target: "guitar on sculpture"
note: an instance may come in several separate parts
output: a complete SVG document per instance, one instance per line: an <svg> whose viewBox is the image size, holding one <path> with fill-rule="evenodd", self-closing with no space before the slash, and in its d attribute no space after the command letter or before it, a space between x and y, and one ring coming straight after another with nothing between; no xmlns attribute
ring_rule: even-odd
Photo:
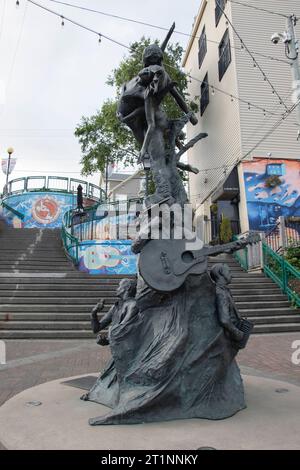
<svg viewBox="0 0 300 470"><path fill-rule="evenodd" d="M162 292L171 292L181 287L188 275L193 274L201 275L207 271L208 259L209 256L215 256L222 253L232 253L247 246L247 245L256 243L260 241L260 236L256 233L250 233L247 237L222 245L211 246L205 245L199 250L186 250L187 239L177 240L172 239L160 240L150 240L144 247L141 252L139 260L139 271L145 282L153 289Z"/></svg>

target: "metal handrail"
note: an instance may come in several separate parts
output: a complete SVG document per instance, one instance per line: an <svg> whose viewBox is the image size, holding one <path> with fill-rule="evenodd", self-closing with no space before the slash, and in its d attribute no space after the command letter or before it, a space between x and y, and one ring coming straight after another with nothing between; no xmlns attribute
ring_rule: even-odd
<svg viewBox="0 0 300 470"><path fill-rule="evenodd" d="M24 215L24 214L20 212L13 208L3 201L1 201L1 205L7 210L11 212L22 220L23 220L25 216Z"/></svg>
<svg viewBox="0 0 300 470"><path fill-rule="evenodd" d="M79 249L81 245L84 245L85 241L89 240L89 237L85 240L81 240L73 234L73 224L72 224L74 215L79 215L80 213L73 209L71 209L64 214L62 222L62 235L63 245L67 254L77 266L79 259ZM103 203L101 202L97 203L90 207L84 209L85 214L89 214L88 221L85 215L85 220L76 224L78 226L86 224L92 225L95 221L98 221L102 219L102 217L97 216L97 211L102 205L105 211L109 211L108 207L112 209L116 207L115 213L118 217L122 211L120 209L120 205L124 205L124 201L114 201L112 202ZM127 213L131 204L136 203L142 203L143 199L139 198L129 199L126 203L126 207ZM73 249L75 246L75 254L74 256Z"/></svg>
<svg viewBox="0 0 300 470"><path fill-rule="evenodd" d="M33 192L44 191L69 193L73 194L77 192L77 187L80 183L82 185L84 190L82 194L86 197L90 197L101 202L106 200L106 195L104 190L95 184L89 183L83 180L76 179L57 176L47 176L49 177L43 176L31 176L27 177L19 178L9 181L7 185L4 186L3 193L3 197L5 198L11 195L17 194L21 194L29 192ZM39 180L43 180L43 184L39 187L35 188L29 188L29 183L34 180ZM66 183L65 188L56 188L52 185L54 180L59 181L63 181ZM24 182L21 188L13 190L13 185L20 182ZM98 191L99 196L94 195ZM73 188L72 182L75 186Z"/></svg>
<svg viewBox="0 0 300 470"><path fill-rule="evenodd" d="M281 288L282 292L288 296L295 306L300 307L300 272L293 266L282 256L277 253L264 242L263 243L263 254L264 270L265 274L269 277Z"/></svg>

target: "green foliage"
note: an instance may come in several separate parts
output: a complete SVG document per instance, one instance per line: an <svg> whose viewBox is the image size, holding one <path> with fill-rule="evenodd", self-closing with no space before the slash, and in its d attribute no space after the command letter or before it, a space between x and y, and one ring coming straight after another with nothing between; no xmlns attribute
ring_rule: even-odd
<svg viewBox="0 0 300 470"><path fill-rule="evenodd" d="M82 156L82 175L89 175L97 171L103 171L107 162L121 162L125 165L131 165L137 161L139 149L137 144L131 132L125 125L121 125L116 116L117 105L122 85L133 78L143 68L142 61L142 56L144 48L151 43L150 39L143 37L140 41L132 44L129 56L125 57L118 66L107 79L107 84L115 88L115 99L106 100L103 104L101 108L96 114L89 117L82 117L81 122L76 126L75 135L78 139L81 146ZM197 112L198 108L196 104L188 101L187 86L187 78L180 68L183 52L183 48L178 44L173 45L169 45L165 54L164 63L166 69L179 90L185 98L193 111ZM170 96L167 96L163 103L163 107L170 119L177 118L182 114L175 102Z"/></svg>
<svg viewBox="0 0 300 470"><path fill-rule="evenodd" d="M300 271L300 246L290 246L285 250L284 257L293 267Z"/></svg>
<svg viewBox="0 0 300 470"><path fill-rule="evenodd" d="M272 175L268 177L265 182L265 186L269 188L274 188L278 186L282 183L281 179L276 175Z"/></svg>
<svg viewBox="0 0 300 470"><path fill-rule="evenodd" d="M231 223L229 219L223 216L222 219L220 226L220 239L222 243L229 243L232 239L232 235L233 235L231 227Z"/></svg>

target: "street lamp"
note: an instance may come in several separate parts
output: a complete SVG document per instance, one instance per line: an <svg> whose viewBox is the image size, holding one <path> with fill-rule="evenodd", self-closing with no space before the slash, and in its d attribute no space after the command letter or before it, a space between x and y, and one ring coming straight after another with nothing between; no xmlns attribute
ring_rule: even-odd
<svg viewBox="0 0 300 470"><path fill-rule="evenodd" d="M6 178L6 189L8 185L8 181L10 170L11 155L13 154L14 150L12 147L10 147L7 149L8 157L8 162Z"/></svg>

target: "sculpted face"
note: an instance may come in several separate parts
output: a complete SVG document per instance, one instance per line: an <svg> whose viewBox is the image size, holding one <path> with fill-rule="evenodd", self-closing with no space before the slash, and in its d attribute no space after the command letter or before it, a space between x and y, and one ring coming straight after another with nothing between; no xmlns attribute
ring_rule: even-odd
<svg viewBox="0 0 300 470"><path fill-rule="evenodd" d="M147 46L144 51L143 56L143 60L145 68L146 67L150 65L160 65L163 59L163 53L161 49L158 45L154 44L153 45Z"/></svg>

